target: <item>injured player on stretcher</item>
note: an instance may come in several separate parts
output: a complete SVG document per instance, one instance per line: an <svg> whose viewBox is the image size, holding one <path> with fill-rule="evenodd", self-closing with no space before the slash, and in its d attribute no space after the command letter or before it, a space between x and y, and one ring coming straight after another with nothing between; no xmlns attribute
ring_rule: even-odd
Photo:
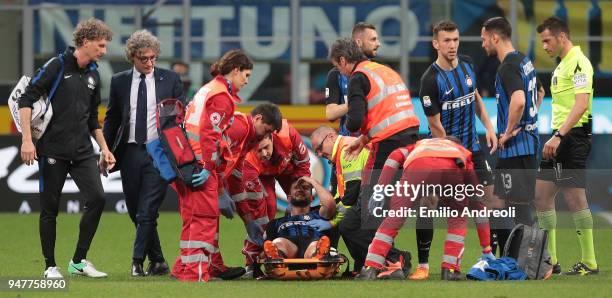
<svg viewBox="0 0 612 298"><path fill-rule="evenodd" d="M307 224L309 221L322 219L327 220L331 219L334 215L336 211L336 204L331 194L318 182L310 177L302 177L291 185L290 192L288 199L291 204L290 209L290 214L280 218L275 219L268 224L265 234L264 251L266 258L272 259L295 258L316 258L320 259L329 254L330 246L330 241L328 237ZM320 201L320 206L317 208L310 207L314 197L312 190L314 189Z"/></svg>

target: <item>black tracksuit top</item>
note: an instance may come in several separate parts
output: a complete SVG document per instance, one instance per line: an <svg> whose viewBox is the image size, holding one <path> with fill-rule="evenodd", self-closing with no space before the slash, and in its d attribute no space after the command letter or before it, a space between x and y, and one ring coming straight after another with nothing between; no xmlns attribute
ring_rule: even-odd
<svg viewBox="0 0 612 298"><path fill-rule="evenodd" d="M68 47L64 53L64 71L58 87L52 100L53 116L44 134L36 143L37 154L43 156L66 160L82 160L95 155L90 137L93 130L101 128L98 121L98 107L101 101L100 96L100 79L96 63L92 62L86 68L80 68L74 55L74 47ZM38 70L23 94L19 102L19 107L32 107L33 103L39 99L41 95L48 94L59 73L61 66L60 59L53 58Z"/></svg>

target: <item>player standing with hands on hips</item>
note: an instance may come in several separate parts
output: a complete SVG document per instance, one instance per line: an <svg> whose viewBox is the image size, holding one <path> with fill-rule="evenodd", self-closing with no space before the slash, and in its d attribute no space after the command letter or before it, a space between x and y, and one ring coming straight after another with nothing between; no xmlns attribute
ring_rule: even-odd
<svg viewBox="0 0 612 298"><path fill-rule="evenodd" d="M537 126L537 113L541 97L538 92L536 70L528 57L518 51L513 47L511 39L512 29L508 21L502 17L493 17L484 23L481 31L482 45L487 55L497 57L501 64L497 70L495 83L498 113L497 118L497 127L499 135L498 147L498 158L496 166L495 194L506 201L501 201L502 205L490 206L495 208L514 207L516 211L515 222L529 225L533 224L532 209L531 205L534 195L537 160L537 153L539 149L539 138ZM491 222L498 238L499 247L503 248L514 223L512 218L491 218Z"/></svg>

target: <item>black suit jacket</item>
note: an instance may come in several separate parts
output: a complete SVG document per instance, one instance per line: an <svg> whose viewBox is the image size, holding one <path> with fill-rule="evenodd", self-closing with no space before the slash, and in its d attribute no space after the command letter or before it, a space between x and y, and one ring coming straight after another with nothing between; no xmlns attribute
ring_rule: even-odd
<svg viewBox="0 0 612 298"><path fill-rule="evenodd" d="M104 122L103 132L106 142L116 158L116 164L111 173L120 169L124 151L129 137L130 99L133 72L133 68L113 75L111 80L109 100ZM179 75L172 71L155 67L154 71L156 99L157 103L166 98L177 98L184 102L183 87Z"/></svg>

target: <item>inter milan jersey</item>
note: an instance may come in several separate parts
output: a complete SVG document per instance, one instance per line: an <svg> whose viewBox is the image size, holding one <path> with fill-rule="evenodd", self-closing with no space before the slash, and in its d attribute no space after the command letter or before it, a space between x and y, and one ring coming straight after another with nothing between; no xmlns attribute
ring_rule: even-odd
<svg viewBox="0 0 612 298"><path fill-rule="evenodd" d="M508 158L529 155L537 155L539 144L539 138L537 126L537 85L536 71L531 61L521 53L515 51L508 54L500 65L497 72L495 84L498 113L497 114L497 130L500 134L506 131L508 123L509 109L512 93L518 90L523 90L525 94L525 105L522 116L517 125L517 128L521 128L520 132L506 143L504 149L499 149L498 154L499 158Z"/></svg>
<svg viewBox="0 0 612 298"><path fill-rule="evenodd" d="M429 116L440 114L440 121L447 135L451 135L456 137L461 140L462 145L473 152L479 151L480 149L475 123L475 114L476 108L475 104L476 78L472 60L467 56L460 55L458 66L449 71L444 70L438 66L435 62L428 68L421 78L420 99L426 115Z"/></svg>
<svg viewBox="0 0 612 298"><path fill-rule="evenodd" d="M339 88L340 94L338 104L342 104L346 103L347 99L348 91L348 77L340 73L339 72L338 77ZM347 130L346 125L346 115L342 117L341 116L340 122L339 131L339 135L348 136L352 134Z"/></svg>
<svg viewBox="0 0 612 298"><path fill-rule="evenodd" d="M266 239L271 240L280 237L289 239L304 238L319 238L323 235L315 229L306 224L307 222L314 219L323 219L320 215L318 210L313 210L308 213L303 215L296 215L292 216L290 215L275 219L269 223L266 229Z"/></svg>
<svg viewBox="0 0 612 298"><path fill-rule="evenodd" d="M327 80L326 91L326 104L336 104L340 105L347 102L348 88L348 77L342 74L334 67L328 74ZM346 114L340 118L339 135L348 136L352 134L347 130L346 125Z"/></svg>

